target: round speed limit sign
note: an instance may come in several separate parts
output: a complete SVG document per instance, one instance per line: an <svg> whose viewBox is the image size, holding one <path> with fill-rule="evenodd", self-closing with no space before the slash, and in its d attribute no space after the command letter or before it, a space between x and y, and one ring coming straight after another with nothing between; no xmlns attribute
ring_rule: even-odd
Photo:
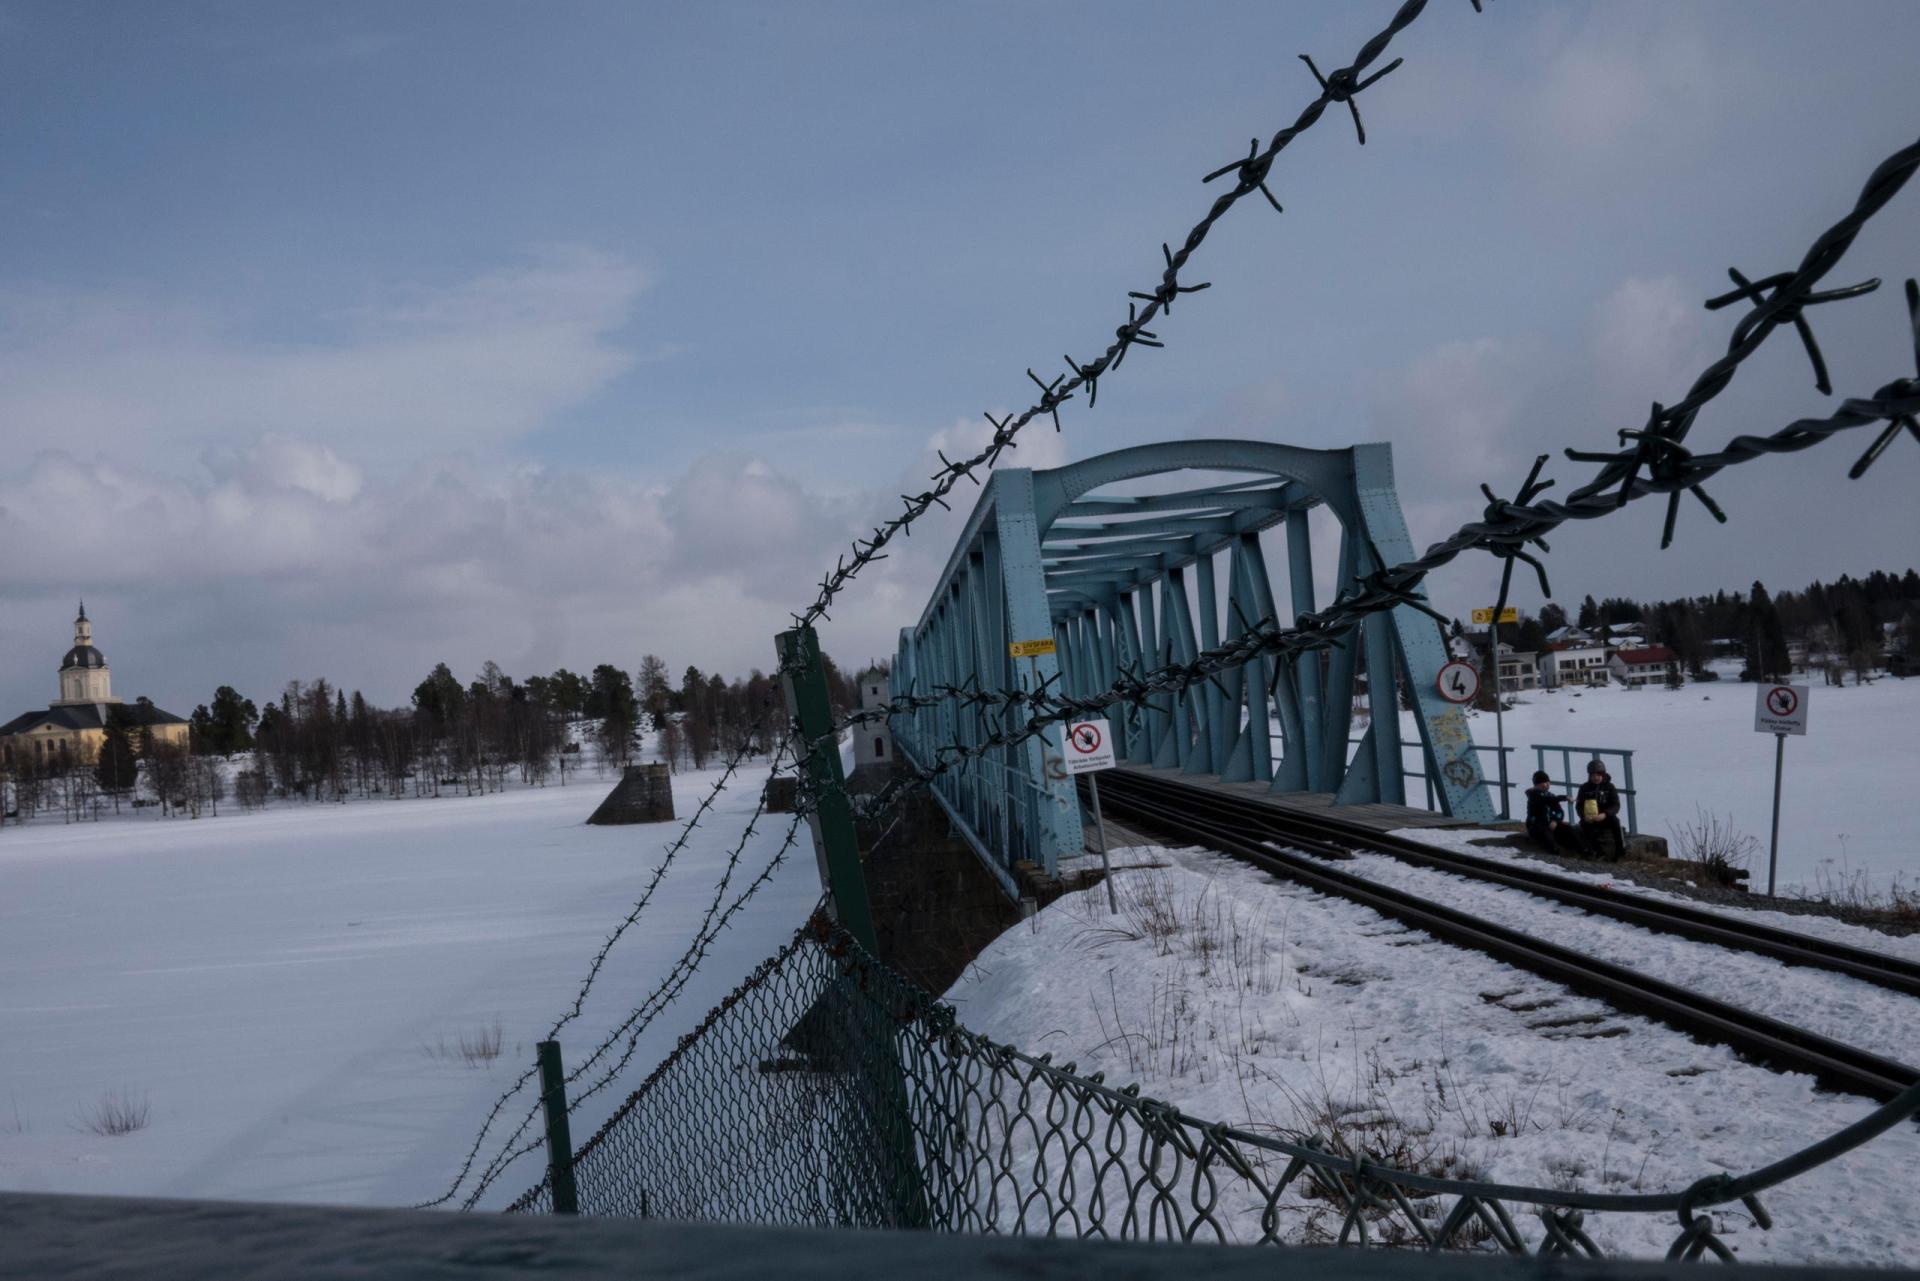
<svg viewBox="0 0 1920 1281"><path fill-rule="evenodd" d="M1460 704L1470 703L1478 693L1481 675L1474 666L1466 662L1456 660L1447 663L1439 671L1436 682L1437 690L1442 697L1451 703Z"/></svg>

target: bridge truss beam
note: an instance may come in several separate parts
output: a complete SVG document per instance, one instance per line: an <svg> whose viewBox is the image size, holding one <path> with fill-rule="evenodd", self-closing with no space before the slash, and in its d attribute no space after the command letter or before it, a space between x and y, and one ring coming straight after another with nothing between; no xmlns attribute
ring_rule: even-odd
<svg viewBox="0 0 1920 1281"><path fill-rule="evenodd" d="M988 482L917 625L901 632L894 677L895 692L928 693L948 685L1000 693L1055 681L1078 697L1097 694L1126 674L1179 664L1266 623L1277 624L1316 608L1315 565L1308 512L1324 504L1341 529L1333 580L1338 593L1414 553L1395 491L1390 447L1381 443L1318 451L1258 441L1202 440L1138 446L1051 470L999 469ZM1332 792L1336 803L1404 802L1398 691L1405 690L1430 778L1447 813L1486 820L1494 815L1462 711L1439 698L1435 679L1447 653L1434 620L1404 605L1373 617L1328 653L1262 657L1181 693L1111 710L1119 759L1294 792ZM1011 891L1023 859L1049 875L1084 846L1073 783L1048 761L1061 755L1057 726L1040 739L989 751L942 776L935 791L955 824ZM893 718L896 740L924 767L943 742L979 747L995 730L989 715L949 703ZM1106 487L1186 470L1252 478L1147 494L1093 494ZM1266 552L1273 540L1283 540L1288 613L1281 615ZM1349 751L1355 700L1363 680L1368 724L1356 751ZM1055 652L1016 659L1009 645L1048 639Z"/></svg>

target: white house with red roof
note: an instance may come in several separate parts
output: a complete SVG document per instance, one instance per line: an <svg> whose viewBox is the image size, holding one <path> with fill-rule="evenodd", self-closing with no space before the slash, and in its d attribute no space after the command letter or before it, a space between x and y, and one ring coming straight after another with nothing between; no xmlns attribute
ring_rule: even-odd
<svg viewBox="0 0 1920 1281"><path fill-rule="evenodd" d="M1674 651L1663 645L1653 645L1640 648L1624 648L1615 651L1607 664L1613 680L1630 687L1668 683L1670 674L1678 671L1680 659Z"/></svg>

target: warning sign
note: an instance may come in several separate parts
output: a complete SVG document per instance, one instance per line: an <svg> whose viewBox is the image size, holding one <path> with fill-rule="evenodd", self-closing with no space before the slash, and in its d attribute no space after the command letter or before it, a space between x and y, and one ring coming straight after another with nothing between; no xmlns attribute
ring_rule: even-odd
<svg viewBox="0 0 1920 1281"><path fill-rule="evenodd" d="M1068 773L1074 775L1113 768L1116 764L1109 724L1105 719L1075 721L1068 725L1065 737L1064 762Z"/></svg>
<svg viewBox="0 0 1920 1281"><path fill-rule="evenodd" d="M1471 609L1471 621L1476 625L1489 625L1495 621L1495 610L1491 607ZM1500 624L1517 624L1519 620L1517 607L1509 606L1501 609L1497 618Z"/></svg>
<svg viewBox="0 0 1920 1281"><path fill-rule="evenodd" d="M1016 641L1009 644L1010 656L1014 658L1030 658L1056 654L1056 642L1051 638L1041 640Z"/></svg>
<svg viewBox="0 0 1920 1281"><path fill-rule="evenodd" d="M1757 685L1755 727L1756 732L1779 734L1803 735L1807 734L1808 687L1800 685L1763 684Z"/></svg>

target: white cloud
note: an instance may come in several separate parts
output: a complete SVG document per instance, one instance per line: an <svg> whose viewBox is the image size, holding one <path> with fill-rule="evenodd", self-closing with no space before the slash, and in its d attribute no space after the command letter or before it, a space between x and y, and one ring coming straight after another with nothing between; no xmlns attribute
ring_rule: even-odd
<svg viewBox="0 0 1920 1281"><path fill-rule="evenodd" d="M417 457L441 448L485 449L517 438L591 396L637 361L613 336L648 283L645 272L624 259L582 247L545 250L533 263L444 288L408 287L329 320L339 336L298 342L261 340L248 317L151 306L135 298L38 291L0 292L0 418L14 442L54 442L83 456L96 450L157 460L271 432L294 438L321 439L348 456L376 448L384 459Z"/></svg>

